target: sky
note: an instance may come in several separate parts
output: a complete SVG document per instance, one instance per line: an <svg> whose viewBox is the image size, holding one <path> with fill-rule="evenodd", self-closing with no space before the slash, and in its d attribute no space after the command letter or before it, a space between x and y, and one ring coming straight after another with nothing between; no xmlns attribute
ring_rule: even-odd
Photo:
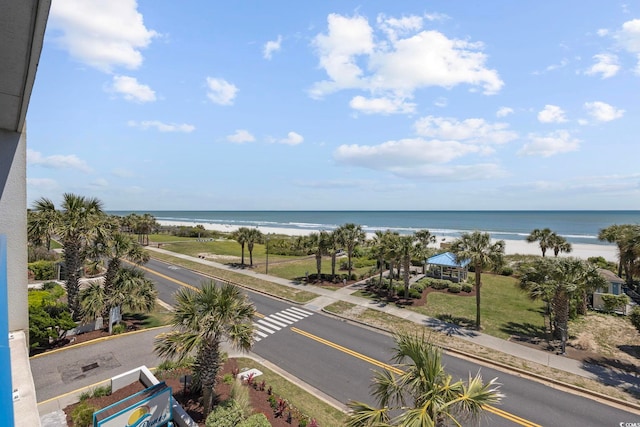
<svg viewBox="0 0 640 427"><path fill-rule="evenodd" d="M57 204L67 192L101 199L106 210L317 210L640 209L640 3L591 0L544 1L518 0L457 1L371 0L283 1L53 0L27 119L27 204L46 196Z"/></svg>

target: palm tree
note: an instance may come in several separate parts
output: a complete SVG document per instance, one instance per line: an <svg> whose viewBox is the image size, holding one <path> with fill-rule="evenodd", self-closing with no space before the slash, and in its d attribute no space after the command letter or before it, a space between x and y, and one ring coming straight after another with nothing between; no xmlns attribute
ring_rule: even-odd
<svg viewBox="0 0 640 427"><path fill-rule="evenodd" d="M133 240L131 236L123 234L117 231L105 238L102 244L104 249L103 254L109 258L104 281L104 288L108 295L111 292L116 275L121 268L122 258L139 265L146 263L149 259L149 255L147 251L143 249L141 245Z"/></svg>
<svg viewBox="0 0 640 427"><path fill-rule="evenodd" d="M548 228L542 229L534 229L526 239L527 242L532 243L537 241L539 242L539 246L542 252L542 256L545 257L547 249L552 246L550 241L555 233Z"/></svg>
<svg viewBox="0 0 640 427"><path fill-rule="evenodd" d="M628 285L633 282L633 277L634 264L640 255L640 226L627 224L619 225L616 224L600 230L598 237L601 240L611 243L616 243L618 250L619 261L618 270L618 276L622 277L624 271Z"/></svg>
<svg viewBox="0 0 640 427"><path fill-rule="evenodd" d="M409 288L410 272L411 260L414 256L416 252L416 245L415 247L416 240L415 235L403 235L398 238L398 248L403 271L404 291L404 298L408 300L409 294Z"/></svg>
<svg viewBox="0 0 640 427"><path fill-rule="evenodd" d="M391 242L392 236L398 236L398 232L392 233L389 229L384 232L377 230L374 235L373 238L369 243L371 250L371 255L375 257L380 270L379 275L378 286L381 287L382 285L383 274L385 269L386 262L389 251L389 247Z"/></svg>
<svg viewBox="0 0 640 427"><path fill-rule="evenodd" d="M566 253L570 253L572 250L572 245L563 237L554 233L549 240L549 244L553 251L556 258L561 252Z"/></svg>
<svg viewBox="0 0 640 427"><path fill-rule="evenodd" d="M308 251L314 254L316 259L317 279L322 281L321 271L322 263L322 257L327 254L328 249L330 244L329 239L329 234L325 231L321 231L318 233L312 233L306 237L305 241L305 245Z"/></svg>
<svg viewBox="0 0 640 427"><path fill-rule="evenodd" d="M100 316L105 316L109 325L109 333L113 332L110 318L111 310L117 307L121 307L121 309L136 312L149 313L154 309L157 296L154 283L146 278L143 271L130 267L124 267L117 271L110 288L108 291L105 285L98 282L94 282L80 292L80 298L84 320L92 320Z"/></svg>
<svg viewBox="0 0 640 427"><path fill-rule="evenodd" d="M250 258L250 266L253 267L253 259L252 255L255 243L263 241L264 235L256 228L249 228L246 233L245 238Z"/></svg>
<svg viewBox="0 0 640 427"><path fill-rule="evenodd" d="M35 246L44 246L49 252L51 249L51 243L52 237L55 233L55 228L59 221L59 213L56 209L54 203L50 200L46 198L42 198L34 203L33 210L28 212L27 230L28 240Z"/></svg>
<svg viewBox="0 0 640 427"><path fill-rule="evenodd" d="M328 249L330 253L331 257L331 272L332 280L336 281L335 280L336 262L337 255L340 249L341 242L340 234L340 230L339 228L329 233L328 234Z"/></svg>
<svg viewBox="0 0 640 427"><path fill-rule="evenodd" d="M496 269L503 263L503 259L505 243L502 239L492 244L489 233L483 233L479 231L475 231L471 233L463 233L461 237L452 242L451 251L456 257L456 262L461 263L468 259L474 267L475 273L476 307L476 328L481 331L481 316L480 312L481 304L481 274L484 268L489 267Z"/></svg>
<svg viewBox="0 0 640 427"><path fill-rule="evenodd" d="M395 337L394 359L395 364L393 368L375 372L372 394L380 406L376 408L365 403L352 401L347 404L352 411L346 426L351 427L428 426L439 427L451 423L460 426L461 422L469 418L477 418L487 405L499 403L503 396L495 379L484 384L479 373L466 382L462 381L453 382L453 377L445 371L442 363L441 350L429 341L428 337L415 333L397 333Z"/></svg>
<svg viewBox="0 0 640 427"><path fill-rule="evenodd" d="M101 233L102 222L105 214L102 209L102 202L95 198L88 198L68 193L63 194L62 211L56 212L54 204L47 199L41 199L35 202L34 210L54 220L55 224L53 228L61 240L63 246L64 268L66 275L66 288L69 308L74 320L79 320L81 315L79 296L79 282L85 257L85 250L89 242Z"/></svg>
<svg viewBox="0 0 640 427"><path fill-rule="evenodd" d="M204 412L205 418L211 410L216 382L222 359L220 346L223 340L227 340L234 348L245 351L251 349L254 329L252 321L256 309L238 287L227 283L217 287L213 280L202 284L201 291L197 292L184 288L177 292L175 308L173 313L172 324L175 330L161 335L155 341L154 351L161 357L182 361L192 355L196 355L193 367L195 380L202 387Z"/></svg>
<svg viewBox="0 0 640 427"><path fill-rule="evenodd" d="M433 253L431 248L428 248L430 244L436 244L436 236L430 233L430 231L426 229L422 229L415 232L415 238L420 242L420 247L417 247L416 250L417 254L423 262L422 263L422 274L426 274L426 262L424 262L429 255Z"/></svg>
<svg viewBox="0 0 640 427"><path fill-rule="evenodd" d="M346 249L348 257L348 272L349 278L351 278L352 264L352 256L354 251L357 246L364 243L366 235L362 229L362 226L351 223L347 223L339 227L338 230L340 230L338 234L339 236L340 242Z"/></svg>
<svg viewBox="0 0 640 427"><path fill-rule="evenodd" d="M547 302L550 314L552 330L555 337L561 340L563 353L568 336L568 328L570 301L576 294L579 305L586 304L586 295L599 287L606 286L607 282L597 271L595 267L576 258L560 258L558 259L541 260L535 263L522 277L520 283L521 288L529 292L530 297L535 299L540 298Z"/></svg>
<svg viewBox="0 0 640 427"><path fill-rule="evenodd" d="M247 242L247 237L250 230L248 227L240 227L239 229L232 233L232 238L238 242L241 246L241 265L243 266L245 265L244 258L245 246Z"/></svg>

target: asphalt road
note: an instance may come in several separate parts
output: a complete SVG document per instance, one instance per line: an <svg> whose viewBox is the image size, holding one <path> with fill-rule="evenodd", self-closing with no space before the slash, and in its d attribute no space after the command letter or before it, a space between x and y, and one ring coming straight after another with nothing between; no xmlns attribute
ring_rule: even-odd
<svg viewBox="0 0 640 427"><path fill-rule="evenodd" d="M255 321L262 327L253 349L254 353L341 402L357 400L375 404L369 393L373 369L381 369L389 363L393 341L389 335L257 293L247 292L259 314ZM619 426L623 423L640 423L640 416L579 396L548 387L540 383L485 367L445 354L443 358L447 371L457 379L466 379L480 371L484 380L497 377L502 391L506 396L497 408L505 414L486 413L481 420L481 426ZM90 385L141 365L156 366L160 361L152 352L154 337L163 330L153 330L58 352L31 359L31 367L37 392L38 402ZM144 266L161 274L146 273L156 282L160 299L172 305L175 291L186 284L197 288L205 278L194 272L153 260Z"/></svg>
<svg viewBox="0 0 640 427"><path fill-rule="evenodd" d="M259 313L265 317L263 327L273 318L280 322L280 330L275 330L255 343L253 352L341 402L357 400L375 404L369 393L373 369L379 369L390 361L391 349L394 340L388 335L303 308L307 313L314 313L289 324L282 325L283 319L293 319L285 313L292 313L292 304L271 298L258 293L248 292ZM640 422L640 416L579 396L549 387L540 383L485 367L450 355L444 355L446 370L456 378L467 380L470 374L475 375L479 370L485 381L497 377L505 397L498 408L508 413L506 417L490 414L482 421L482 425L493 426L532 425L561 426L618 426L622 423ZM191 271L153 260L145 266L159 272L165 277L149 274L157 282L161 300L173 304L173 294L181 285L167 278L198 287L204 277Z"/></svg>

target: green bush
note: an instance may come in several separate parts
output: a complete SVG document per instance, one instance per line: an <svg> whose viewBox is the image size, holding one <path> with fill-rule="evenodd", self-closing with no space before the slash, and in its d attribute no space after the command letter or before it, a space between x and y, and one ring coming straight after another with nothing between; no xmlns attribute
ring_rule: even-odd
<svg viewBox="0 0 640 427"><path fill-rule="evenodd" d="M32 272L35 280L52 280L56 278L56 273L55 262L51 261L43 260L28 263L28 270Z"/></svg>
<svg viewBox="0 0 640 427"><path fill-rule="evenodd" d="M238 423L238 427L272 427L267 418L263 413L259 413L251 416L244 421L239 424Z"/></svg>
<svg viewBox="0 0 640 427"><path fill-rule="evenodd" d="M514 271L513 268L506 266L501 269L500 274L504 276L509 276L513 275Z"/></svg>
<svg viewBox="0 0 640 427"><path fill-rule="evenodd" d="M91 427L93 424L93 413L99 409L95 406L89 404L85 402L80 402L73 410L71 414L71 419L74 426L79 427Z"/></svg>
<svg viewBox="0 0 640 427"><path fill-rule="evenodd" d="M437 290L443 290L448 288L452 282L442 279L429 279L429 286Z"/></svg>
<svg viewBox="0 0 640 427"><path fill-rule="evenodd" d="M604 304L603 311L609 313L613 313L617 308L622 307L629 303L629 297L624 294L620 295L606 294L601 295Z"/></svg>
<svg viewBox="0 0 640 427"><path fill-rule="evenodd" d="M239 423L243 421L243 416L241 408L233 400L229 400L215 407L206 419L205 423L206 427L236 427Z"/></svg>
<svg viewBox="0 0 640 427"><path fill-rule="evenodd" d="M421 293L423 292L425 288L425 284L423 283L417 282L412 285L412 289L414 289Z"/></svg>
<svg viewBox="0 0 640 427"><path fill-rule="evenodd" d="M111 394L111 386L109 385L107 386L97 387L93 389L91 393L92 397L102 397L107 396Z"/></svg>
<svg viewBox="0 0 640 427"><path fill-rule="evenodd" d="M412 288L410 288L409 291L409 297L413 299L419 299L422 297L422 293L416 289Z"/></svg>
<svg viewBox="0 0 640 427"><path fill-rule="evenodd" d="M126 326L123 324L116 324L116 325L112 327L112 334L115 335L121 334L125 332L126 332Z"/></svg>
<svg viewBox="0 0 640 427"><path fill-rule="evenodd" d="M629 317L630 320L632 324L638 331L640 334L640 307L636 306L632 311Z"/></svg>
<svg viewBox="0 0 640 427"><path fill-rule="evenodd" d="M457 283L452 283L448 288L448 292L455 293L460 293L462 288L462 285Z"/></svg>
<svg viewBox="0 0 640 427"><path fill-rule="evenodd" d="M41 348L45 348L50 345L50 341L54 342L59 339L59 335L58 331L65 331L73 328L77 325L72 319L70 313L66 304L58 303L48 303L41 305L29 305L29 337L31 349Z"/></svg>
<svg viewBox="0 0 640 427"><path fill-rule="evenodd" d="M469 293L473 290L473 285L469 283L463 283L461 286L461 290L464 292Z"/></svg>

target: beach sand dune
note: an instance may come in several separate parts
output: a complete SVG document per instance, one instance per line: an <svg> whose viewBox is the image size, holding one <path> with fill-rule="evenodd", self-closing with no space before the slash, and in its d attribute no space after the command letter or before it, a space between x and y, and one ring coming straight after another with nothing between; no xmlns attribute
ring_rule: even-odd
<svg viewBox="0 0 640 427"><path fill-rule="evenodd" d="M617 262L617 249L615 245L595 244L572 244L573 249L570 254L560 254L560 256L571 256L583 259L600 256L608 261ZM524 240L505 240L505 251L507 255L521 254L524 255L541 255L541 251L537 243L529 243ZM159 220L158 223L164 226L192 226L201 225L207 230L229 233L237 230L240 226L226 224L199 223L175 221ZM258 227L263 234L279 234L293 236L298 236L307 235L321 230L307 229L281 228L270 227ZM452 242L455 238L443 238L436 244ZM553 256L553 251L547 251L547 256ZM370 234L368 238L373 237Z"/></svg>

